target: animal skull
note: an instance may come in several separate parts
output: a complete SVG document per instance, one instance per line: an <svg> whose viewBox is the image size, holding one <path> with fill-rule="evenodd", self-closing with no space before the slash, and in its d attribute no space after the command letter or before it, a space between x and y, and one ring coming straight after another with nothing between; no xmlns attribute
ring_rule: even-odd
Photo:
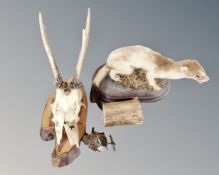
<svg viewBox="0 0 219 175"><path fill-rule="evenodd" d="M56 94L54 103L52 105L52 112L53 116L52 121L55 125L56 140L58 145L62 139L64 130L68 138L69 144L79 146L79 136L78 123L80 120L80 116L79 114L83 105L86 109L86 105L82 101L84 93L83 92L83 86L80 80L80 75L84 59L88 45L90 28L90 8L88 11L85 30L83 28L82 35L82 44L76 68L76 73L70 82L61 80L63 79L60 74L50 47L49 45L45 27L41 13L39 15L39 21L41 34L44 46L54 75L56 87Z"/></svg>

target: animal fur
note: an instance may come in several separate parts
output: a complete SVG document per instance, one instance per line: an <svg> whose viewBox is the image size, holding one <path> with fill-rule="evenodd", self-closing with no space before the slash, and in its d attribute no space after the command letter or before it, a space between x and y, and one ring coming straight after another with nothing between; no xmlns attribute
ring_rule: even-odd
<svg viewBox="0 0 219 175"><path fill-rule="evenodd" d="M108 56L106 64L101 68L93 79L93 83L98 87L104 78L109 74L111 79L115 81L120 81L119 75L131 75L135 69L143 69L146 73L146 77L148 81L150 86L152 86L154 90L159 90L160 88L155 81L156 78L161 79L178 79L185 78L192 79L200 83L207 82L209 79L203 67L197 60L191 59L184 60L176 62L169 58L163 56L159 53L149 48L142 46L138 45L134 46L123 47L115 50Z"/></svg>

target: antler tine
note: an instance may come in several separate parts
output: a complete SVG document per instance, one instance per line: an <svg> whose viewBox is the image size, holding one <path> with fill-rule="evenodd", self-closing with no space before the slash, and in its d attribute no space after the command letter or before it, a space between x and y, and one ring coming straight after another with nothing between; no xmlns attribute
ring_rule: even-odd
<svg viewBox="0 0 219 175"><path fill-rule="evenodd" d="M85 29L82 30L82 44L78 60L76 70L76 76L75 74L76 79L79 79L83 63L86 52L88 45L89 40L90 26L90 8L88 8L87 18L86 21L86 25Z"/></svg>
<svg viewBox="0 0 219 175"><path fill-rule="evenodd" d="M61 77L57 66L53 55L49 44L48 41L47 33L46 32L46 28L44 24L42 15L43 14L39 13L39 22L40 28L42 39L44 46L45 49L50 63L55 79L57 85L59 83L63 80L62 79Z"/></svg>

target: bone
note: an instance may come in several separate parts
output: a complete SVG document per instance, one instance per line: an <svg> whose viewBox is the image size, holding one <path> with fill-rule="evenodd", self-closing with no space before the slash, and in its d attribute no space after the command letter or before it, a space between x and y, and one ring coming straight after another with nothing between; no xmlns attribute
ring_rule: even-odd
<svg viewBox="0 0 219 175"><path fill-rule="evenodd" d="M82 105L82 101L83 95L81 88L77 89L72 89L70 93L71 94L66 95L63 91L63 89L57 89L56 92L56 98L52 107L53 119L51 120L55 123L55 127L57 139L57 143L60 144L60 140L62 139L63 131L62 133L63 127L64 127L68 137L69 141L74 145L74 144L79 142L78 138L76 135L78 134L77 127L76 127L72 130L69 126L76 126L79 121L80 120L79 113L81 109Z"/></svg>
<svg viewBox="0 0 219 175"><path fill-rule="evenodd" d="M45 49L51 66L53 74L54 74L54 77L56 81L56 83L58 83L63 80L62 79L59 72L58 68L56 64L55 59L54 57L48 41L47 33L46 32L46 28L44 24L42 15L43 14L39 13L39 22L41 34L42 39L44 46Z"/></svg>
<svg viewBox="0 0 219 175"><path fill-rule="evenodd" d="M56 167L62 167L68 165L79 156L80 152L79 148L78 148L77 144L73 145L70 142L68 138L67 134L64 134L61 141L59 146L55 141L55 146L54 150L52 154L52 165ZM77 124L78 129L79 145L82 139L85 134L86 128L87 110L87 108L82 107L80 113L79 112L80 120ZM85 92L83 87L82 86L83 97L82 102L87 105L87 101Z"/></svg>
<svg viewBox="0 0 219 175"><path fill-rule="evenodd" d="M88 9L88 13L87 17L86 26L82 33L82 45L78 60L78 63L76 69L76 76L71 77L67 80L63 82L54 59L51 49L49 45L45 27L41 13L40 12L39 17L40 29L44 46L49 59L56 82L56 91L55 95L51 95L44 110L41 129L40 135L43 140L51 140L55 137L55 146L54 150L52 154L52 162L53 166L60 167L67 165L73 161L77 156L78 158L80 152L79 147L80 142L82 138L85 133L86 126L87 108L87 99L85 91L80 79L79 79L83 62L88 45L89 36L90 28L90 9Z"/></svg>
<svg viewBox="0 0 219 175"><path fill-rule="evenodd" d="M86 133L82 139L83 143L89 147L87 148L89 148L94 151L97 152L101 152L107 150L108 150L108 145L112 145L113 151L115 151L115 147L116 145L112 138L111 134L110 137L110 142L108 142L107 138L104 132L98 132L93 130L95 130L93 126L91 133L90 134Z"/></svg>
<svg viewBox="0 0 219 175"><path fill-rule="evenodd" d="M84 59L87 49L89 40L90 26L90 8L88 8L87 16L86 25L85 29L82 30L82 44L81 49L80 51L78 60L76 68L76 76L75 74L76 79L79 79L80 77L82 67Z"/></svg>
<svg viewBox="0 0 219 175"><path fill-rule="evenodd" d="M51 109L52 106L55 100L55 93L52 93L48 98L47 102L44 109L42 117L41 129L40 134L42 139L46 141L55 138L55 146L54 150L52 154L52 165L56 167L62 167L68 165L75 159L79 156L80 152L79 148L76 149L76 144L74 145L70 144L70 143L66 134L64 134L64 135L60 141L60 145L57 144L56 139L54 122L52 122L53 115ZM83 104L79 113L80 120L77 124L79 136L79 145L85 133L86 128L87 110L87 100L85 91L82 85L81 89L83 97L82 102ZM68 78L67 82L71 82L72 78L71 76L70 78Z"/></svg>
<svg viewBox="0 0 219 175"><path fill-rule="evenodd" d="M64 125L65 130L69 141L70 143L70 145L77 145L75 146L79 147L79 139L78 126L76 125L74 125L72 129L70 126Z"/></svg>
<svg viewBox="0 0 219 175"><path fill-rule="evenodd" d="M52 165L55 167L61 167L66 166L73 162L80 154L80 149L74 145L74 146L71 145L68 140L66 134L62 141L60 145L55 144L55 147L52 153Z"/></svg>

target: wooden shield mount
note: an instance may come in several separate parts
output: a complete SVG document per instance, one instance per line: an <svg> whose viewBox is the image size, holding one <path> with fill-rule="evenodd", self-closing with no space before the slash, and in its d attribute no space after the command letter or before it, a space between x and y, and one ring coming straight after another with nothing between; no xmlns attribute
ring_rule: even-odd
<svg viewBox="0 0 219 175"><path fill-rule="evenodd" d="M77 145L70 145L69 141L65 132L63 132L63 137L59 146L56 141L57 140L55 140L55 144L54 149L52 153L52 165L56 167L60 167L65 166L69 164L80 155L80 150L75 146ZM55 127L54 122L52 122L53 115L51 109L53 104L55 100L55 93L54 93L49 96L47 101L42 115L42 119L40 133L41 139L45 141L49 141L57 138L55 136ZM86 131L87 110L88 109L84 106L87 106L87 100L85 91L83 87L82 85L83 98L82 101L85 105L81 107L81 110L79 114L80 118L80 121L78 122L79 136L80 141L81 141ZM72 79L70 78L67 80L69 81Z"/></svg>

